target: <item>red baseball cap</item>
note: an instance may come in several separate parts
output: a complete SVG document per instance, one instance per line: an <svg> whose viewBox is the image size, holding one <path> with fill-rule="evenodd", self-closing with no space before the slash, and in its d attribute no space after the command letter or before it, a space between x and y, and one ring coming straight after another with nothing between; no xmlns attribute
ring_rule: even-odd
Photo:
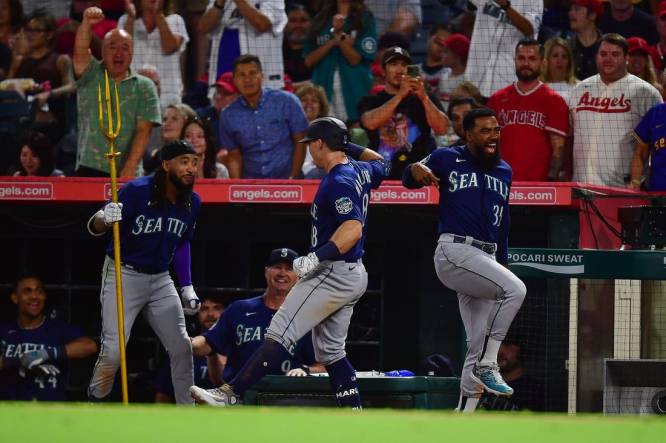
<svg viewBox="0 0 666 443"><path fill-rule="evenodd" d="M647 55L651 54L650 53L648 43L643 38L637 37L631 37L627 39L628 47L628 54L632 54L634 53L641 52Z"/></svg>
<svg viewBox="0 0 666 443"><path fill-rule="evenodd" d="M239 93L235 86L233 82L233 75L230 71L224 73L220 75L214 85L215 86L220 87L230 94L234 94Z"/></svg>
<svg viewBox="0 0 666 443"><path fill-rule="evenodd" d="M603 4L601 0L571 0L571 4L573 4L585 7L591 12L595 13L598 19L604 13L604 9Z"/></svg>
<svg viewBox="0 0 666 443"><path fill-rule="evenodd" d="M468 58L469 51L470 45L470 39L466 36L462 34L458 33L454 33L444 40L442 44L453 52L464 61L466 62Z"/></svg>

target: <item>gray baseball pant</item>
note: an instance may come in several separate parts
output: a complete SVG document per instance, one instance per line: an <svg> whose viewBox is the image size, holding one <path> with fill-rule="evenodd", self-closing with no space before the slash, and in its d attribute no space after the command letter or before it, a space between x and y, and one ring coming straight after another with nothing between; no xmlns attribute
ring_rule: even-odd
<svg viewBox="0 0 666 443"><path fill-rule="evenodd" d="M461 393L466 396L476 396L484 390L469 377L482 351L486 335L500 341L504 339L515 316L522 304L526 294L526 288L523 282L509 270L496 261L494 255L489 254L471 245L463 243L453 243L449 235L441 234L435 251L434 260L436 272L440 280L444 285L458 293L460 311L466 333L468 348L461 376Z"/></svg>
<svg viewBox="0 0 666 443"><path fill-rule="evenodd" d="M175 399L177 404L194 404L188 389L193 383L193 364L191 343L186 331L185 319L178 293L168 272L156 274L146 274L121 266L123 294L125 342L129 341L131 329L138 314L142 312L168 353L170 360ZM111 391L116 373L120 365L119 340L115 286L115 272L114 261L107 257L104 263L102 273L102 285L100 297L102 312L101 350L96 363L88 390L88 395L98 399L106 397Z"/></svg>
<svg viewBox="0 0 666 443"><path fill-rule="evenodd" d="M325 365L329 365L345 357L345 342L354 306L366 290L368 278L363 264L360 260L351 264L343 261L325 261L312 273L299 281L291 290L282 305L273 317L265 335L288 349L309 331L311 330L316 361Z"/></svg>

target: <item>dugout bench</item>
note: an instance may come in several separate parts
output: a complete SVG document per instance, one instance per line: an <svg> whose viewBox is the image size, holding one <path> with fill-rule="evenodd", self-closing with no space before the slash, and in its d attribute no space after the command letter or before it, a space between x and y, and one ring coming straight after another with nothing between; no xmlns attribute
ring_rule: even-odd
<svg viewBox="0 0 666 443"><path fill-rule="evenodd" d="M357 379L362 401L364 408L427 409L454 409L458 403L459 387L459 377L433 377L429 376L397 377L374 376L366 377L360 375ZM245 393L245 404L265 406L303 406L336 407L336 401L329 384L329 378L325 376L291 377L283 376L266 376Z"/></svg>

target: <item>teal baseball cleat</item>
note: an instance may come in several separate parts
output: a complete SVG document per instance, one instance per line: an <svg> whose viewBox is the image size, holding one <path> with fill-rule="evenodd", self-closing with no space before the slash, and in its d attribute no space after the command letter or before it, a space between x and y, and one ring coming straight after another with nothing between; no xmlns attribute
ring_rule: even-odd
<svg viewBox="0 0 666 443"><path fill-rule="evenodd" d="M499 368L496 364L484 366L477 364L472 371L471 378L476 382L482 385L486 391L499 396L510 396L515 392L503 379L499 372Z"/></svg>

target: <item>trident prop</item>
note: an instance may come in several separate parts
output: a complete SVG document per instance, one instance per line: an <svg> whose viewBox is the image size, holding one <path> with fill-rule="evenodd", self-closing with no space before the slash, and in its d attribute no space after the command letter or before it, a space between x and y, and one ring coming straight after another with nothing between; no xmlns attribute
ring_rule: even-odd
<svg viewBox="0 0 666 443"><path fill-rule="evenodd" d="M109 159L111 183L112 202L117 203L118 199L117 184L116 157L121 154L115 150L115 141L120 133L121 125L121 110L117 84L114 80L115 98L115 130L114 126L114 116L108 71L105 70L105 95L106 111L108 118L108 128L105 124L101 86L98 84L98 109L100 129L107 140L109 151L105 156ZM128 404L128 395L126 361L124 325L124 314L121 273L120 267L121 263L120 241L119 222L114 222L112 226L114 250L115 279L119 341L122 399L123 404Z"/></svg>

